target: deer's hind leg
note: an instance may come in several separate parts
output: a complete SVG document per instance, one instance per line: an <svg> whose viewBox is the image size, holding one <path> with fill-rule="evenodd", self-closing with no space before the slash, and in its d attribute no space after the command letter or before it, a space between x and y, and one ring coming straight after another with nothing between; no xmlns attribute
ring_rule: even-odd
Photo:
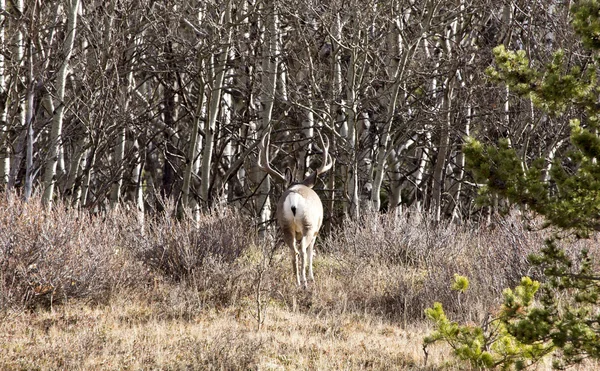
<svg viewBox="0 0 600 371"><path fill-rule="evenodd" d="M295 233L288 231L284 231L284 241L290 249L292 266L292 271L295 275L297 287L301 285L298 258L299 252L297 247L297 243Z"/></svg>
<svg viewBox="0 0 600 371"><path fill-rule="evenodd" d="M308 257L308 271L309 281L314 282L313 263L313 258L315 254L314 247L317 235L317 233L314 233L314 235L311 235L311 240L309 244L308 245L308 249L307 253Z"/></svg>
<svg viewBox="0 0 600 371"><path fill-rule="evenodd" d="M310 280L314 282L314 277L312 271L312 250L313 240L312 235L304 235L300 241L301 267L301 279L303 287L306 288L307 286L307 279L306 274L307 266L308 264L309 276Z"/></svg>

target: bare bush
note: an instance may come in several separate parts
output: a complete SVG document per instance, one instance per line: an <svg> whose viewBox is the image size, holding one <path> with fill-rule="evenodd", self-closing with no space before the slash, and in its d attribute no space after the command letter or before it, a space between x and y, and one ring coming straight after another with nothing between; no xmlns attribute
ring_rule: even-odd
<svg viewBox="0 0 600 371"><path fill-rule="evenodd" d="M502 290L515 285L522 276L533 274L526 257L543 246L544 233L527 231L524 221L511 215L497 221L492 228L468 224L436 223L426 215L418 214L408 217L395 217L391 215L369 214L357 221L346 221L341 227L325 240L323 248L339 261L340 279L348 281L339 285L348 293L350 302L362 303L363 309L384 312L393 317L411 320L423 318L423 310L437 300L442 302L447 313L471 319L475 316L480 316L498 305ZM449 289L455 274L466 276L471 280L471 287L464 295Z"/></svg>
<svg viewBox="0 0 600 371"><path fill-rule="evenodd" d="M115 212L107 214L104 218L93 216L86 212L66 208L59 204L50 210L44 209L38 199L33 199L26 203L13 195L8 195L0 200L0 305L49 305L60 302L67 298L87 298L91 300L103 300L114 290L143 284L146 276L144 268L133 260L129 252L120 248L119 235L115 233L114 226L133 222L123 214Z"/></svg>
<svg viewBox="0 0 600 371"><path fill-rule="evenodd" d="M148 265L163 272L166 276L175 281L191 278L193 274L221 264L233 264L243 251L256 244L256 235L254 226L241 216L225 208L201 215L200 220L196 222L189 219L175 220L167 213L158 216L153 220L149 222L145 229L147 232L137 241L132 241L131 249L136 252L141 260Z"/></svg>
<svg viewBox="0 0 600 371"><path fill-rule="evenodd" d="M45 209L36 197L25 203L16 195L5 195L0 202L0 308L9 305L50 305L61 302L68 298L84 298L96 301L105 299L115 290L139 288L144 292L147 287L165 279L175 283L184 280L185 291L190 291L204 303L211 302L227 305L252 289L247 285L240 285L249 269L238 265L236 261L246 248L256 245L256 234L252 224L231 210L224 208L203 214L197 223L187 219L175 220L168 211L154 217L142 227L134 213L130 213L125 206L92 216L88 211L73 209L57 203L52 209Z"/></svg>

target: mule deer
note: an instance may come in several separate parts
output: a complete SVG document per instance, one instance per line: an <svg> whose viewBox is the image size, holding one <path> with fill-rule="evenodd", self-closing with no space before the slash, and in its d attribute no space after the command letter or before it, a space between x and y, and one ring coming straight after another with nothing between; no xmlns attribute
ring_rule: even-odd
<svg viewBox="0 0 600 371"><path fill-rule="evenodd" d="M284 241L289 247L291 251L293 268L298 286L307 287L306 269L308 264L308 272L309 280L314 281L314 277L312 264L314 244L323 220L323 205L318 195L313 189L319 175L324 173L332 167L333 162L329 154L329 140L324 141L322 135L317 132L319 137L322 151L322 163L319 168L300 183L291 185L282 195L278 202L276 214L279 226L282 232ZM259 159L258 166L277 181L283 183L287 188L291 183L291 169L286 169L286 177L271 167L269 158L270 130L261 139L259 147ZM299 270L298 260L300 254L301 260L301 269ZM300 249L296 246L300 243Z"/></svg>

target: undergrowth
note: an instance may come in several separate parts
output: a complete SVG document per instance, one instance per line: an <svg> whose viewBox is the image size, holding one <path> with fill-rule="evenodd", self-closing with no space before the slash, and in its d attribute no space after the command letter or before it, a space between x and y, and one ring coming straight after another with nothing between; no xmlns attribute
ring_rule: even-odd
<svg viewBox="0 0 600 371"><path fill-rule="evenodd" d="M291 274L290 253L274 232L266 241L259 241L254 223L231 208L220 208L203 213L198 221L173 219L174 210L147 217L143 224L127 207L95 214L58 204L48 211L36 197L27 203L13 195L0 195L0 316L7 318L17 313L53 311L71 301L109 308L124 297L132 299L126 309L137 322L170 321L195 324L209 313L229 312L242 325L268 332L274 316L285 317L287 313L326 321L313 329L345 342L353 337L350 329L330 330L331 318L360 318L369 324L374 318L404 328L417 326L425 321L425 310L437 302L450 324L456 321L482 325L499 310L502 290L518 285L523 276L537 277L526 257L540 248L547 233L532 221L526 222L519 216L511 215L498 219L491 225L436 223L426 215L414 214L410 218L370 213L355 221L347 220L330 234L318 236L315 263L315 282L307 291L297 289ZM451 290L449 283L461 276L469 277L469 290ZM208 365L224 354L216 349L209 358L198 358L196 363ZM268 353L270 341L268 337L253 345ZM258 357L250 356L243 365L260 364ZM224 348L228 359L235 359L237 350ZM570 245L574 251L582 248L578 244L594 242L580 241ZM591 254L598 254L598 247L588 246Z"/></svg>

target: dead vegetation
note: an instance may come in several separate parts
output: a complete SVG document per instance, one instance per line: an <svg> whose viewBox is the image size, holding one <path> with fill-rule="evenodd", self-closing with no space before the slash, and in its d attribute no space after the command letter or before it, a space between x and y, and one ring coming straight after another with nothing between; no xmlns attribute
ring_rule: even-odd
<svg viewBox="0 0 600 371"><path fill-rule="evenodd" d="M314 266L318 279L310 291L297 290L291 272L288 253L281 247L273 251L273 243L259 243L253 225L231 209L215 210L202 216L197 228L191 221L178 221L165 214L149 219L143 229L125 208L95 216L58 205L49 212L36 200L25 203L15 196L1 196L0 209L0 369L387 369L464 369L464 365L453 362L448 349L436 348L425 366L420 339L429 331L422 310L440 300L449 315L458 320L479 323L498 307L501 290L512 286L524 275L533 275L525 258L541 246L545 232L526 230L524 221L511 215L489 227L449 224L435 225L428 217L394 218L386 215L369 215L358 221L346 221L341 229L321 238ZM471 287L464 295L449 290L449 285L454 273L470 277Z"/></svg>

